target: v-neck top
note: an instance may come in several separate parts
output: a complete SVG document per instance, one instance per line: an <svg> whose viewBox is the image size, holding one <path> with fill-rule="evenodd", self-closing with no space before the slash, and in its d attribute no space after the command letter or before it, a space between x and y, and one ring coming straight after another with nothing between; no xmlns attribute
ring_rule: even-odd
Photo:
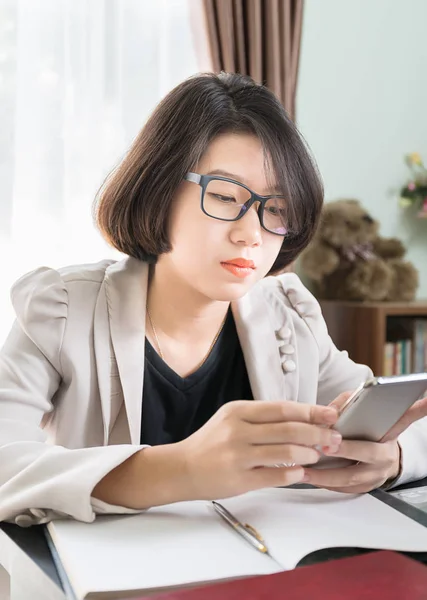
<svg viewBox="0 0 427 600"><path fill-rule="evenodd" d="M146 337L145 347L144 383L142 409L141 444L158 445L177 442L186 438L203 426L223 404L235 400L252 400L253 398L243 355L231 310L229 311L223 328L207 359L198 370L186 377L181 377L162 360Z"/></svg>

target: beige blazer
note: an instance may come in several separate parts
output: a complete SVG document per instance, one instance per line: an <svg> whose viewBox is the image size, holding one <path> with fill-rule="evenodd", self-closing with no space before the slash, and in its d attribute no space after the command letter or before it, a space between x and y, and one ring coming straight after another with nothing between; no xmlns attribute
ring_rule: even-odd
<svg viewBox="0 0 427 600"><path fill-rule="evenodd" d="M108 505L91 497L92 490L104 475L142 448L140 438L144 364L145 318L148 269L144 263L128 258L120 262L106 261L91 265L74 266L58 270L41 268L23 277L13 286L11 294L16 320L0 355L0 520L11 520L23 526L45 522L64 515L88 522L93 521L97 513L134 512L125 508ZM255 400L290 400L311 404L327 404L342 391L353 389L371 373L367 367L354 364L345 353L338 351L328 335L319 305L294 273L263 279L232 308ZM402 481L424 477L427 469L427 431L425 424L402 435L403 461Z"/></svg>

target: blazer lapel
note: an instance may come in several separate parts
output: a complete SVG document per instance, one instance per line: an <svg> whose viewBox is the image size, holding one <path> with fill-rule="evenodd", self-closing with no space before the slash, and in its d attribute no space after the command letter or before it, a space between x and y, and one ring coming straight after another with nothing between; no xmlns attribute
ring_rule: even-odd
<svg viewBox="0 0 427 600"><path fill-rule="evenodd" d="M279 279L275 277L268 277L256 285L249 293L232 305L233 313L253 393L255 399L275 401L286 400L298 401L299 377L298 352L295 329L291 313L287 307Z"/></svg>
<svg viewBox="0 0 427 600"><path fill-rule="evenodd" d="M106 272L106 295L110 328L111 341L117 363L118 371L122 388L132 444L140 444L141 419L144 365L145 337L145 321L148 275L148 265L133 258L128 258L110 266Z"/></svg>
<svg viewBox="0 0 427 600"><path fill-rule="evenodd" d="M111 423L111 382L111 341L109 331L109 321L105 290L105 279L99 293L95 309L94 324L94 353L101 404L103 420L103 444L108 445L109 434Z"/></svg>
<svg viewBox="0 0 427 600"><path fill-rule="evenodd" d="M277 401L286 399L284 378L275 330L275 326L267 300L263 292L262 282L257 285L247 294L237 301L232 303L232 309L237 331L240 341L254 398L258 400Z"/></svg>

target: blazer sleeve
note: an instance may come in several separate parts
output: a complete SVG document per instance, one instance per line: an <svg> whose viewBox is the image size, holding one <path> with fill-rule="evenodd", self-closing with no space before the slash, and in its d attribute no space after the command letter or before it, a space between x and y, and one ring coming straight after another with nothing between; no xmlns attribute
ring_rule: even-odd
<svg viewBox="0 0 427 600"><path fill-rule="evenodd" d="M318 302L302 283L297 276L293 275L293 282L291 286L286 286L288 297L294 308L305 321L316 341L319 351L319 369L318 402L325 405L330 403L340 392L353 390L362 382L373 375L367 366L354 363L348 356L347 351L339 351L331 340ZM427 476L427 416L414 423L401 434L398 439L402 452L401 472L399 478L394 481L392 487L411 481L417 480Z"/></svg>
<svg viewBox="0 0 427 600"><path fill-rule="evenodd" d="M61 347L67 320L68 302L66 287L59 273L53 269L42 268L21 278L12 288L11 296L16 315L16 320L0 353L0 521L11 521L23 526L42 523L59 517L68 516L78 520L89 522L94 520L97 513L138 512L122 507L115 507L91 498L92 489L108 473L143 447L129 445L71 449L49 444L42 426L43 416L54 409L55 394L61 381Z"/></svg>

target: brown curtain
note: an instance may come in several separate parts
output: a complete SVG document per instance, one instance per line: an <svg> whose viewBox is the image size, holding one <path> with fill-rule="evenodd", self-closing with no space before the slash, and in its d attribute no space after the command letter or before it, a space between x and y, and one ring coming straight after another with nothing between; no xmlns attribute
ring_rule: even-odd
<svg viewBox="0 0 427 600"><path fill-rule="evenodd" d="M215 72L223 71L236 72L249 75L257 82L267 85L281 101L290 116L295 120L295 104L302 24L303 0L193 0L193 22L199 54L204 67Z"/></svg>

